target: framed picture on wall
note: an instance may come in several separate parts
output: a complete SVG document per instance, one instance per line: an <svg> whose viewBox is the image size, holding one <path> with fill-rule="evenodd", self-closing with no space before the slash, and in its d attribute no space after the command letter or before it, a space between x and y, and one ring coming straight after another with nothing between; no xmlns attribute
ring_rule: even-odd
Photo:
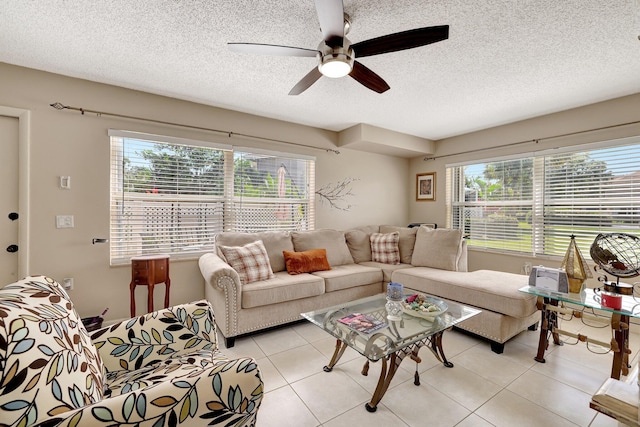
<svg viewBox="0 0 640 427"><path fill-rule="evenodd" d="M436 187L436 172L429 172L427 173L417 174L416 191L416 201L435 201L436 199L435 195Z"/></svg>

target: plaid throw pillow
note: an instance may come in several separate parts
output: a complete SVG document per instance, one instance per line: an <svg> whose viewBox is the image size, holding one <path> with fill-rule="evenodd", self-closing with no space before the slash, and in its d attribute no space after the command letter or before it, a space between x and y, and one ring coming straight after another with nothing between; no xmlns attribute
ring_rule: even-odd
<svg viewBox="0 0 640 427"><path fill-rule="evenodd" d="M246 284L262 280L270 279L275 277L272 271L267 253L262 240L258 240L242 246L235 247L223 246L219 247L228 263L239 275L242 283Z"/></svg>
<svg viewBox="0 0 640 427"><path fill-rule="evenodd" d="M399 232L395 232L386 234L376 233L372 233L370 237L372 256L372 261L388 264L400 264L400 255L398 243L399 241Z"/></svg>

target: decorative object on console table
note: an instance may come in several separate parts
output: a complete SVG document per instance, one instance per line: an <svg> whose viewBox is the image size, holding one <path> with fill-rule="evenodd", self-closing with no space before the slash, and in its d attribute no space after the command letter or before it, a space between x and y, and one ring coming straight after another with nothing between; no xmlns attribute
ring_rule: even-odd
<svg viewBox="0 0 640 427"><path fill-rule="evenodd" d="M562 269L550 268L542 266L533 266L529 278L529 286L537 287L556 292L567 293L569 292L567 273Z"/></svg>
<svg viewBox="0 0 640 427"><path fill-rule="evenodd" d="M575 237L572 233L570 237L570 243L561 265L561 268L565 270L567 274L569 293L580 293L586 279L592 277L592 275L585 259L581 253L575 241Z"/></svg>
<svg viewBox="0 0 640 427"><path fill-rule="evenodd" d="M436 173L434 172L427 173L417 174L416 187L416 201L435 201L436 199L435 195L436 177Z"/></svg>
<svg viewBox="0 0 640 427"><path fill-rule="evenodd" d="M605 291L627 295L633 295L634 285L619 282L621 278L630 278L640 275L640 240L637 236L625 233L602 233L597 235L590 248L590 253L591 257L597 264L596 271L602 270L616 277L616 282L609 281L607 276L603 273L597 280L603 283Z"/></svg>
<svg viewBox="0 0 640 427"><path fill-rule="evenodd" d="M154 286L161 283L165 283L165 289L164 308L169 307L170 286L169 267L169 262L170 256L166 254L156 254L158 255L139 256L131 258L132 276L130 285L131 311L131 316L135 317L136 306L135 303L135 287L139 285L148 287L148 312L154 312L153 301Z"/></svg>

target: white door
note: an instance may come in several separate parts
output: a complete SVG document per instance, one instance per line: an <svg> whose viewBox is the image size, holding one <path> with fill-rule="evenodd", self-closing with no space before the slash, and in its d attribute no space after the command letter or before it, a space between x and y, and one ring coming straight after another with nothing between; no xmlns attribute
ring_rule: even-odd
<svg viewBox="0 0 640 427"><path fill-rule="evenodd" d="M18 270L18 224L20 220L18 209L18 140L19 120L15 117L0 116L0 287L17 280ZM14 219L17 213L18 218Z"/></svg>

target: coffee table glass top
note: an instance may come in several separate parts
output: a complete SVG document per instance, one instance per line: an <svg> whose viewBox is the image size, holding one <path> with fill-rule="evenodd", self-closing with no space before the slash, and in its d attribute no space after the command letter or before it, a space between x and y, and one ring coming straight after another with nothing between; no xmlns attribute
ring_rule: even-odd
<svg viewBox="0 0 640 427"><path fill-rule="evenodd" d="M382 293L347 303L305 313L302 316L354 349L372 361L379 360L397 351L432 335L445 330L479 313L479 310L453 302L431 297L435 300L445 303L448 307L447 311L431 319L422 318L403 313L400 321L387 320L386 301L386 294ZM356 331L337 320L354 313L367 314L375 319L386 323L386 327L368 334ZM405 292L405 298L416 293Z"/></svg>
<svg viewBox="0 0 640 427"><path fill-rule="evenodd" d="M584 307L640 318L640 302L630 295L622 295L622 306L620 310L616 310L602 305L599 300L599 296L593 289L589 288L584 289L579 293L563 293L551 291L543 288L531 286L526 286L519 289L519 291L534 295L541 297L545 297L569 303L572 303Z"/></svg>

